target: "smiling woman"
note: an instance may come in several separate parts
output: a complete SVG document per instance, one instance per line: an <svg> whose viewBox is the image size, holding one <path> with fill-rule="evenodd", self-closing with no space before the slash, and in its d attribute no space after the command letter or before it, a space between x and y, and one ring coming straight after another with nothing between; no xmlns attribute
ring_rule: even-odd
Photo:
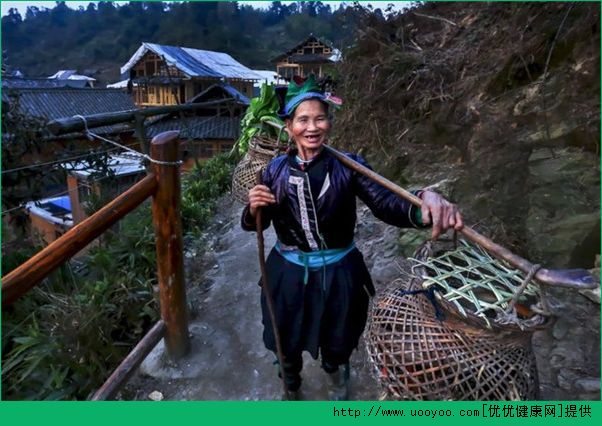
<svg viewBox="0 0 602 426"><path fill-rule="evenodd" d="M287 133L296 148L272 160L262 174L261 183L249 190L249 202L242 214L242 229L261 231L273 223L278 239L266 262L266 285L262 290L263 337L266 347L275 352L277 347L282 348L282 369L289 399L300 399L302 352L307 350L314 359L321 355L323 368L330 378L330 400L348 400L349 359L365 327L369 299L374 293L374 287L362 255L353 243L356 220L356 196L360 198L379 219L397 227L421 227L433 223L433 237L449 228L462 229L462 218L456 207L432 191L416 191L423 201L422 212L379 184L348 168L324 148L330 130L329 107L336 98L321 91L313 75L306 78L294 77L287 90L280 116L285 119ZM273 330L268 298L272 298L277 332ZM261 229L257 229L255 223L260 208L264 210L261 215ZM352 159L367 165L360 156L349 154ZM276 334L282 338L278 344Z"/></svg>

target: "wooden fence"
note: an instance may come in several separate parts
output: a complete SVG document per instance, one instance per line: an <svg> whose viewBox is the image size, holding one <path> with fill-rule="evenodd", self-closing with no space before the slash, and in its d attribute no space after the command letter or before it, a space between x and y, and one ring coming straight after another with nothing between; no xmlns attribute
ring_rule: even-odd
<svg viewBox="0 0 602 426"><path fill-rule="evenodd" d="M156 323L122 362L97 392L92 396L91 400L103 400L113 398L135 369L159 341L164 338L168 355L175 360L185 355L190 348L183 266L182 224L180 210L181 191L180 186L179 153L180 138L178 130L158 134L150 143L151 166L147 176L92 215L74 227L17 268L2 277L2 307L12 304L87 245L151 196L153 223L156 237L157 265L160 299L161 320ZM152 108L86 117L83 121L78 117L49 123L48 127L53 134L81 131L85 128L132 120L139 115L150 116L167 112L194 109L230 102L232 98L199 104Z"/></svg>

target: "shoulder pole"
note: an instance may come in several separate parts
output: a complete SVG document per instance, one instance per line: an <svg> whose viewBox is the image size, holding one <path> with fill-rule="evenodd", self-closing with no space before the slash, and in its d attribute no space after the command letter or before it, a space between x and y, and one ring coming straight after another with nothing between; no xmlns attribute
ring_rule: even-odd
<svg viewBox="0 0 602 426"><path fill-rule="evenodd" d="M256 215L256 224L258 251L260 269L261 273L262 287L266 300L266 302L269 313L276 346L276 353L278 360L280 373L285 397L289 401L289 390L285 380L284 363L284 359L279 332L277 324L271 290L269 284L265 259L265 252L262 222L262 208L258 208ZM261 176L262 170L260 169L257 174L257 183L261 183Z"/></svg>

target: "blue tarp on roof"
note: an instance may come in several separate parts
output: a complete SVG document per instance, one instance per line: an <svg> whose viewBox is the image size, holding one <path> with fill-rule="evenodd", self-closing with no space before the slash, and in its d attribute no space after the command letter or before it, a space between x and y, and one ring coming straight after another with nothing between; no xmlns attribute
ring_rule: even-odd
<svg viewBox="0 0 602 426"><path fill-rule="evenodd" d="M67 194L66 196L58 197L51 200L48 203L53 205L64 209L70 212L71 212L71 207L70 198Z"/></svg>
<svg viewBox="0 0 602 426"><path fill-rule="evenodd" d="M121 69L122 76L126 75L133 66L140 61L145 54L150 51L161 57L163 57L167 63L174 66L190 77L236 78L239 79L258 80L262 78L252 70L243 65L226 53L195 49L182 47L162 45L144 42L130 59Z"/></svg>
<svg viewBox="0 0 602 426"><path fill-rule="evenodd" d="M241 93L236 89L232 86L227 84L221 84L225 91L227 92L233 97L245 104L248 105L250 104L250 99Z"/></svg>
<svg viewBox="0 0 602 426"><path fill-rule="evenodd" d="M218 99L232 97L237 100L241 103L245 105L250 105L250 99L232 86L226 83L219 82L210 86L206 89L189 100L190 103L201 102L209 101Z"/></svg>

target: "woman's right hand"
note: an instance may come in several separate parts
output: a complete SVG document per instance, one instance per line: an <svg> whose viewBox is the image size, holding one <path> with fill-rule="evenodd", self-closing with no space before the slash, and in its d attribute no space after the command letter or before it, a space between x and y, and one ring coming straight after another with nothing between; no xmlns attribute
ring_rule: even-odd
<svg viewBox="0 0 602 426"><path fill-rule="evenodd" d="M251 216L255 217L258 208L263 207L276 203L275 197L267 186L263 185L257 185L250 189L248 195Z"/></svg>

